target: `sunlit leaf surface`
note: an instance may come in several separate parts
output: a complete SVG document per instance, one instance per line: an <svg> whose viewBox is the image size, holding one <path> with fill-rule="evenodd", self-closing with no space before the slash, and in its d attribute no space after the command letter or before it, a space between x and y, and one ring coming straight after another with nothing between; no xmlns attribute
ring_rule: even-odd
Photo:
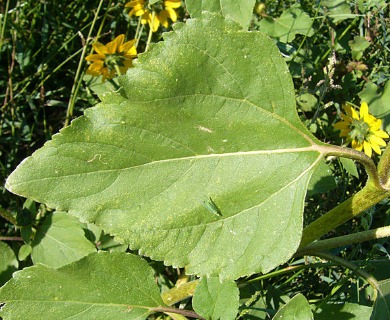
<svg viewBox="0 0 390 320"><path fill-rule="evenodd" d="M105 252L92 254L78 261L57 269L53 269L40 265L27 268L14 274L14 278L7 283L4 287L0 288L1 301L5 304L0 313L4 320L13 319L86 319L146 319L154 307L164 306L160 297L159 290L155 281L153 271L144 260L137 256L118 252L109 253Z"/></svg>
<svg viewBox="0 0 390 320"><path fill-rule="evenodd" d="M202 275L218 275L222 278L233 279L257 272L267 272L290 258L299 245L302 227L302 214L307 185L312 172L323 156L317 142L301 123L296 113L294 92L288 69L272 41L260 33L242 31L240 26L215 15L201 20L188 20L187 25L177 24L174 32L165 35L165 41L152 47L148 54L140 55L138 65L121 78L121 95L114 93L105 95L101 104L89 110L19 166L7 180L7 188L13 192L34 199L58 210L68 212L86 222L94 223L147 256L173 266L187 266L187 272Z"/></svg>

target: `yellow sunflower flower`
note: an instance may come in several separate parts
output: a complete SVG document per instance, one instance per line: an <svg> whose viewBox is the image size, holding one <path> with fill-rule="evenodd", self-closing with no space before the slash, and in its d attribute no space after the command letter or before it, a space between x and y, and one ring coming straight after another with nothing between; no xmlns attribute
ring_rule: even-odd
<svg viewBox="0 0 390 320"><path fill-rule="evenodd" d="M334 128L340 131L340 137L346 137L346 143L351 143L351 147L359 151L363 151L367 156L372 157L372 151L378 154L381 154L380 146L386 146L386 142L382 140L390 137L385 131L381 130L382 121L369 114L368 105L365 101L361 103L359 114L351 105L345 105L344 108L345 113L340 114L342 121L335 123Z"/></svg>
<svg viewBox="0 0 390 320"><path fill-rule="evenodd" d="M141 17L141 23L144 24L148 23L153 32L157 31L160 25L165 26L163 27L168 28L168 19L174 22L178 21L177 20L177 13L175 9L178 9L181 5L181 0L172 0L158 1L150 5L148 0L133 0L125 4L125 7L132 8L129 13L130 16L134 15L140 17Z"/></svg>
<svg viewBox="0 0 390 320"><path fill-rule="evenodd" d="M132 61L137 55L137 51L135 45L135 39L124 43L124 36L122 33L112 41L104 45L98 42L92 44L93 48L96 53L88 55L85 59L93 63L88 68L86 73L93 76L103 76L102 80L103 82L107 79L112 79L116 73L121 74L125 73L132 65Z"/></svg>

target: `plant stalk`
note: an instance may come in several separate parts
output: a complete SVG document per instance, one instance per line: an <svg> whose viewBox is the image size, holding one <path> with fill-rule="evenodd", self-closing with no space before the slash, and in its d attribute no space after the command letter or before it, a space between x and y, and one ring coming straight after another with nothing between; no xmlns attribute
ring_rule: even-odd
<svg viewBox="0 0 390 320"><path fill-rule="evenodd" d="M368 176L368 180L365 187L351 197L304 228L300 245L298 251L302 249L325 234L351 219L356 217L362 212L373 206L390 195L390 189L388 186L388 177L390 165L390 147L387 148L378 166L379 172L372 159L367 156L363 153L353 149L334 146L325 146L323 152L328 155L332 155L340 157L345 157L359 162L364 166Z"/></svg>
<svg viewBox="0 0 390 320"><path fill-rule="evenodd" d="M362 212L368 209L390 195L390 191L385 189L378 189L376 185L370 181L368 181L365 187L357 193L342 203L319 218L304 228L300 245L298 250L302 249L317 239L349 220L357 216Z"/></svg>
<svg viewBox="0 0 390 320"><path fill-rule="evenodd" d="M322 240L312 243L297 251L294 256L314 255L318 252L324 251L332 249L346 246L361 242L383 238L390 237L390 226L388 226L356 233L343 236L335 237L330 239Z"/></svg>
<svg viewBox="0 0 390 320"><path fill-rule="evenodd" d="M23 238L22 237L18 237L4 236L0 236L0 241L23 241Z"/></svg>
<svg viewBox="0 0 390 320"><path fill-rule="evenodd" d="M379 179L381 183L386 189L390 189L390 143L389 143L386 148L382 155L378 164L378 173Z"/></svg>

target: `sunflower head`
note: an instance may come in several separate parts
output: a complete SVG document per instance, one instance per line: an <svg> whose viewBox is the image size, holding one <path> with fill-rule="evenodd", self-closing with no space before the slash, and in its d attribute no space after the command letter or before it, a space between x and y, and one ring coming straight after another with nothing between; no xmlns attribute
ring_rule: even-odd
<svg viewBox="0 0 390 320"><path fill-rule="evenodd" d="M381 130L382 121L369 113L368 105L366 102L362 102L358 113L351 105L347 104L344 107L344 113L339 114L342 120L334 124L334 128L340 131L340 137L345 137L347 144L351 143L351 147L359 151L364 151L364 153L370 157L372 156L372 151L381 155L381 151L380 147L387 146L384 140L390 137L385 131Z"/></svg>
<svg viewBox="0 0 390 320"><path fill-rule="evenodd" d="M134 45L135 41L133 40L124 43L124 36L122 33L112 41L104 45L98 42L92 44L95 54L91 54L86 57L86 60L93 63L88 68L86 73L95 76L103 75L102 81L113 78L117 74L122 74L126 72L126 70L132 66L132 60L138 55Z"/></svg>
<svg viewBox="0 0 390 320"><path fill-rule="evenodd" d="M154 1L151 3L147 0L133 0L126 3L125 6L127 8L131 8L128 15L133 16L131 15L139 16L142 24L149 24L152 32L156 32L161 25L167 28L169 27L168 20L169 19L175 23L177 19L177 14L176 10L181 6L181 0L164 0Z"/></svg>

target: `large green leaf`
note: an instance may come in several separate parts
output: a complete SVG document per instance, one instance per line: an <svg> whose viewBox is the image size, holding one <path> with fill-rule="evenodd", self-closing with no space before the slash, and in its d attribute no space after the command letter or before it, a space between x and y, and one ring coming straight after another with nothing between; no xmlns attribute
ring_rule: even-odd
<svg viewBox="0 0 390 320"><path fill-rule="evenodd" d="M301 237L303 204L310 175L323 156L321 147L301 123L296 113L293 86L287 67L272 41L261 33L241 31L241 27L216 15L200 20L188 20L187 25L177 24L175 31L165 35L165 41L156 45L146 54L140 55L138 64L120 79L122 97L115 93L102 96L103 101L99 106L86 110L85 115L76 120L19 166L7 180L6 187L12 192L32 198L58 210L68 212L86 222L94 223L143 254L171 265L187 267L187 272L202 275L218 275L231 279L257 272L266 272L289 259L298 247Z"/></svg>
<svg viewBox="0 0 390 320"><path fill-rule="evenodd" d="M59 212L52 215L48 215L43 223L38 229L32 244L32 259L35 264L40 263L53 268L57 268L74 261L78 260L92 252L97 251L93 243L87 240L81 225L77 219L62 212Z"/></svg>
<svg viewBox="0 0 390 320"><path fill-rule="evenodd" d="M14 274L14 278L9 281L0 291L1 302L6 303L0 313L4 320L11 319L15 320L22 319L105 319L146 319L149 314L153 312L153 308L164 306L158 287L155 282L153 271L144 260L137 256L123 253L114 252L110 253L101 252L91 254L87 257L58 269L53 269L40 265L27 268Z"/></svg>
<svg viewBox="0 0 390 320"><path fill-rule="evenodd" d="M241 24L246 30L249 26L256 0L186 0L186 7L192 18L201 18L204 11L219 13L225 17L233 20Z"/></svg>

